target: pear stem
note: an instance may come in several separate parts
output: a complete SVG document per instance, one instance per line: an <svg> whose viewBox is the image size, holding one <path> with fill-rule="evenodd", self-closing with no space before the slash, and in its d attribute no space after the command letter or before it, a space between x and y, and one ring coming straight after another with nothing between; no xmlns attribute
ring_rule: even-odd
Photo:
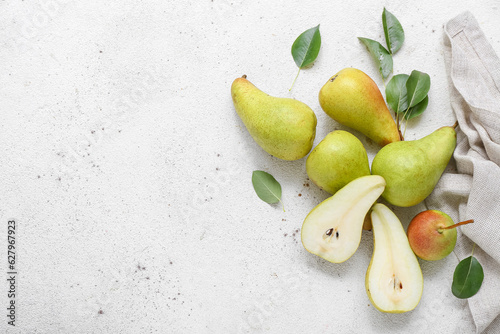
<svg viewBox="0 0 500 334"><path fill-rule="evenodd" d="M301 68L299 68L299 70L293 82L291 87L290 87L289 91L291 91L297 78L298 78Z"/></svg>
<svg viewBox="0 0 500 334"><path fill-rule="evenodd" d="M442 228L442 230L455 228L461 225L470 224L468 223L472 223L475 221L472 219L470 220L464 221L453 225Z"/></svg>
<svg viewBox="0 0 500 334"><path fill-rule="evenodd" d="M246 79L247 77L247 75L245 74L241 76L243 77L241 78Z"/></svg>
<svg viewBox="0 0 500 334"><path fill-rule="evenodd" d="M453 130L454 128L455 130L458 125L458 119L452 126Z"/></svg>

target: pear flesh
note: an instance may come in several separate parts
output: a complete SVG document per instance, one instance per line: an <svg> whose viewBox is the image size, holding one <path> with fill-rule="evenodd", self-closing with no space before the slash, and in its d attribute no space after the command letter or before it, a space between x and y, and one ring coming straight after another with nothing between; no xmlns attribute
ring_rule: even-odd
<svg viewBox="0 0 500 334"><path fill-rule="evenodd" d="M367 213L373 204L380 196L384 190L385 186L385 181L382 177L375 175L368 175L356 179L352 181L329 198L323 201L312 210L304 220L301 233L302 244L307 251L333 263L340 263L345 261L353 255L359 246L364 221Z"/></svg>
<svg viewBox="0 0 500 334"><path fill-rule="evenodd" d="M423 290L423 276L417 259L410 246L404 230L398 218L389 208L382 204L375 204L372 209L371 217L374 237L374 250L371 261L366 274L366 291L371 302L379 311L391 313L401 313L413 310L419 303Z"/></svg>
<svg viewBox="0 0 500 334"><path fill-rule="evenodd" d="M429 135L418 140L392 143L382 148L376 155L372 164L372 174L383 176L387 183L387 185L382 197L390 203L397 206L406 207L415 205L423 201L433 190L445 169L454 151L456 144L456 133L453 127L442 127Z"/></svg>
<svg viewBox="0 0 500 334"><path fill-rule="evenodd" d="M330 133L315 147L306 160L306 170L309 177L317 186L331 194L333 194L343 187L351 181L359 177L370 175L369 161L366 150L360 140L347 131L338 130Z"/></svg>
<svg viewBox="0 0 500 334"><path fill-rule="evenodd" d="M337 73L328 80L321 89L319 95L319 101L322 108L329 116L338 122L362 133L381 146L400 140L399 132L396 124L386 104L382 95L375 82L366 73L354 68L346 68Z"/></svg>
<svg viewBox="0 0 500 334"><path fill-rule="evenodd" d="M304 157L310 152L315 137L317 120L313 110L305 104L294 99L273 97L261 91L243 76L234 80L231 89L232 98L236 111L252 137L267 153L284 160L296 160Z"/></svg>

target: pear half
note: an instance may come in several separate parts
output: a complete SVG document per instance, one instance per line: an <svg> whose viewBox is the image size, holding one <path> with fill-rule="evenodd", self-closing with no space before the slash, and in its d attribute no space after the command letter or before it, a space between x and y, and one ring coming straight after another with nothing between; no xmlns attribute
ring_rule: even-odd
<svg viewBox="0 0 500 334"><path fill-rule="evenodd" d="M377 175L371 175L358 178L350 182L342 188L331 197L323 201L312 210L304 220L301 232L301 237L302 243L306 250L328 261L335 263L340 263L345 261L351 257L357 249L360 243L363 224L367 213L373 204L380 196L383 192L386 184L384 178Z"/></svg>
<svg viewBox="0 0 500 334"><path fill-rule="evenodd" d="M374 238L374 250L370 264L367 271L365 283L368 296L373 305L380 311L391 313L401 313L413 310L419 303L423 290L423 276L417 259L411 248L401 223L397 217L389 208L382 204L375 204L372 209L371 216Z"/></svg>

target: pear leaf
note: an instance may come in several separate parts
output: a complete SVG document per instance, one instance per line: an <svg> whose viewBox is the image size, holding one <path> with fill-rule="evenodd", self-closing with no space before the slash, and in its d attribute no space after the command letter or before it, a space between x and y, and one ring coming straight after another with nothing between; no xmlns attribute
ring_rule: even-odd
<svg viewBox="0 0 500 334"><path fill-rule="evenodd" d="M266 172L257 170L252 173L252 183L255 191L258 197L265 202L271 204L281 202L281 197L282 191L281 186L277 180L270 174Z"/></svg>
<svg viewBox="0 0 500 334"><path fill-rule="evenodd" d="M384 8L382 16L383 25L386 42L388 49L391 54L395 54L401 47L403 43L405 38L404 31L400 23L396 17L391 13Z"/></svg>
<svg viewBox="0 0 500 334"><path fill-rule="evenodd" d="M396 113L404 112L408 109L406 83L409 76L405 74L399 74L392 77L388 84L386 88L386 97L387 103L392 110Z"/></svg>
<svg viewBox="0 0 500 334"><path fill-rule="evenodd" d="M405 113L404 116L405 119L408 120L417 116L418 116L423 113L426 109L427 108L429 99L427 95L421 102L414 106L410 108L409 108L408 112Z"/></svg>
<svg viewBox="0 0 500 334"><path fill-rule="evenodd" d="M299 74L301 69L313 63L318 56L321 45L321 38L319 29L320 25L309 29L300 34L294 42L291 49L291 52L295 62L299 69L295 78L289 90L290 92Z"/></svg>
<svg viewBox="0 0 500 334"><path fill-rule="evenodd" d="M427 95L429 91L431 82L430 81L430 76L426 73L415 70L413 70L411 74L406 83L407 92L408 96L407 98L409 107L415 106L423 100Z"/></svg>
<svg viewBox="0 0 500 334"><path fill-rule="evenodd" d="M483 268L476 258L471 256L459 262L454 272L452 287L452 292L457 298L464 299L474 296L479 290L482 284L484 276Z"/></svg>
<svg viewBox="0 0 500 334"><path fill-rule="evenodd" d="M297 37L292 46L291 52L296 65L300 68L307 66L314 62L318 55L321 45L321 38L319 29L319 25L305 31Z"/></svg>
<svg viewBox="0 0 500 334"><path fill-rule="evenodd" d="M367 38L357 37L366 47L372 56L379 69L379 71L384 79L387 78L393 69L393 62L391 54L378 42Z"/></svg>

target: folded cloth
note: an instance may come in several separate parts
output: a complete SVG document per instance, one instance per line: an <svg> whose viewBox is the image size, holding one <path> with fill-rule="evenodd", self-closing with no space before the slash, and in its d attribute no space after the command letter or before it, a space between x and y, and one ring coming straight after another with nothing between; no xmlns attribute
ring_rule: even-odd
<svg viewBox="0 0 500 334"><path fill-rule="evenodd" d="M500 150L500 61L470 12L465 12L451 20L445 26L446 38L445 43L447 68L450 79L450 93L451 105L458 121L457 136L457 145L454 155L457 173L444 173L432 195L425 201L428 208L441 210L449 214L455 222L474 219L476 223L462 226L455 252L460 259L470 256L473 244L476 244L474 255L482 265L484 270L484 280L480 292L467 300L478 333L500 333Z"/></svg>

